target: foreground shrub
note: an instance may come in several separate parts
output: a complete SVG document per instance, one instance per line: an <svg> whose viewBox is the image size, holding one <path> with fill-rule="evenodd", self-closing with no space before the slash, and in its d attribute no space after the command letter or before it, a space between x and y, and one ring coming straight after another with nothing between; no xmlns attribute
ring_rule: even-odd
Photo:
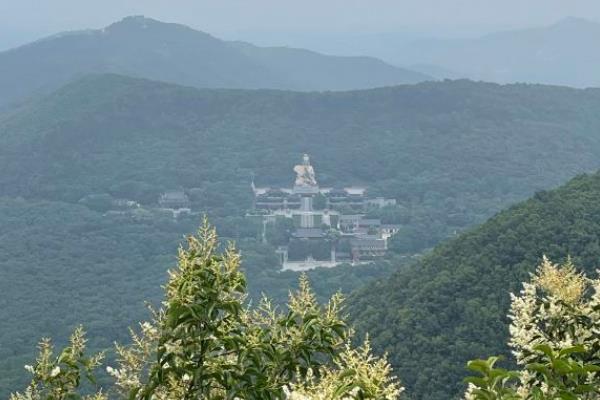
<svg viewBox="0 0 600 400"><path fill-rule="evenodd" d="M205 222L197 236L189 237L185 248L180 248L177 268L170 271L162 307L152 312L151 320L140 324L139 330L131 330L132 344L116 346L117 365L106 367L116 384L105 393L121 398L166 400L197 399L371 399L398 399L402 389L392 376L387 361L372 356L368 342L356 350L350 346L350 331L341 315L342 297L336 294L325 307L319 306L306 278L301 279L299 291L290 295L287 310L277 310L266 298L255 308L245 307L246 289L245 278L239 269L240 256L231 245L222 253L218 253L218 240L215 230ZM62 352L67 354L76 353L76 357L67 361L68 369L53 376L54 365L64 361L48 362L45 347L33 371L42 371L23 394L13 394L13 400L57 400L81 398L79 393L80 375L85 374L93 382L92 369L99 365L101 357L83 358L83 347L73 345ZM108 397L99 390L95 396L99 400Z"/></svg>
<svg viewBox="0 0 600 400"><path fill-rule="evenodd" d="M600 279L591 279L577 272L570 259L563 265L557 265L544 258L530 283L524 283L520 295L512 295L510 335L509 343L520 370L510 371L494 367L499 358L471 361L468 367L477 373L481 376L466 379L470 385L465 399L600 399Z"/></svg>
<svg viewBox="0 0 600 400"><path fill-rule="evenodd" d="M31 382L24 392L11 395L10 400L72 399L101 400L107 399L101 390L92 395L82 396L80 389L82 379L86 379L91 385L96 385L96 381L93 375L93 371L100 366L105 355L101 352L90 357L85 354L86 346L85 332L82 327L78 327L70 337L69 344L56 356L50 339L42 339L39 345L39 354L34 365L26 365L25 369L32 374Z"/></svg>

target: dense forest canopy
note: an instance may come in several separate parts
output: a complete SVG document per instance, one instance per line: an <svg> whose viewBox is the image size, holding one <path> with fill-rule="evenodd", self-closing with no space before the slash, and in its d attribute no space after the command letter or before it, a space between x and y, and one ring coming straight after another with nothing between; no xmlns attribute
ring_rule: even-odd
<svg viewBox="0 0 600 400"><path fill-rule="evenodd" d="M531 195L534 191L552 187L581 172L591 171L600 166L598 158L600 118L596 111L600 101L600 91L524 85L503 86L465 81L435 83L342 93L300 93L276 91L198 90L111 75L85 78L0 120L0 191L1 195L76 202L88 195L105 193L145 204L154 204L162 191L178 188L193 188L199 208L220 215L243 215L251 203L250 176L254 176L258 185L289 185L293 177L291 168L303 151L311 154L321 185L339 186L355 184L368 186L371 193L397 199L400 206L390 222L406 225L403 237L416 243L409 251L418 251L463 228L478 223L506 205Z"/></svg>
<svg viewBox="0 0 600 400"><path fill-rule="evenodd" d="M437 247L419 262L394 274L390 279L370 284L354 293L350 301L349 311L360 332L369 331L375 348L381 352L389 352L392 364L405 383L408 391L416 399L446 399L463 391L461 378L466 375L465 364L468 360L498 354L510 355L507 348L509 292L518 293L521 281L527 281L544 254L554 260L565 260L570 255L575 263L592 276L600 256L600 174L578 176L560 189L537 192L533 198L503 211L481 226Z"/></svg>
<svg viewBox="0 0 600 400"><path fill-rule="evenodd" d="M294 175L291 169L303 152L310 153L322 186L367 185L370 193L397 199L398 207L379 210L374 216L403 226L391 245L396 255L373 266L315 271L312 275L320 299L341 288L346 291L405 266L407 258L480 222L502 208L541 189L550 188L576 174L598 168L600 91L525 85L502 86L461 80L340 93L300 93L279 91L201 90L114 75L96 75L79 80L43 99L33 101L0 116L0 262L2 270L0 319L23 316L1 334L0 360L5 371L0 386L4 391L14 388L24 363L39 336L64 337L80 321L88 325L95 349L109 346L143 311L142 300L159 301L158 285L173 262L172 254L184 235L194 231L203 213L207 213L225 239L235 239L241 250L253 298L262 290L282 301L298 276L294 272L279 273L273 246L260 242L255 224L243 217L252 203L251 176L262 186L289 186ZM159 194L172 189L188 190L196 214L173 219L172 215L155 209ZM357 304L354 313L372 326L379 351L384 341L394 346L396 333L386 336L374 310L365 311ZM105 202L123 199L141 203L133 212L106 214ZM414 374L401 370L402 377L419 393ZM431 283L415 278L414 291ZM446 359L462 366L466 358L456 356ZM394 347L394 357L411 358ZM481 345L483 355L494 349ZM111 283L98 289L98 280Z"/></svg>

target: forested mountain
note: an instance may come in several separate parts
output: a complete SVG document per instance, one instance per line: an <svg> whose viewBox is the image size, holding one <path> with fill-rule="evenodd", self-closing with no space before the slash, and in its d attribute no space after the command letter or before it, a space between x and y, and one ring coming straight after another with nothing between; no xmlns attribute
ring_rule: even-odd
<svg viewBox="0 0 600 400"><path fill-rule="evenodd" d="M320 184L329 185L367 184L371 193L398 199L398 208L382 211L389 221L403 225L392 246L397 253L413 254L481 221L508 204L599 166L600 91L524 85L503 86L465 81L427 83L354 92L306 93L265 90L201 90L114 75L94 75L70 84L43 99L27 103L0 117L0 288L0 319L13 321L0 339L0 368L5 371L0 386L4 391L12 389L38 337L49 335L62 339L78 321L88 326L96 348L106 346L129 324L144 317L143 299L155 301L178 242L199 223L200 214L174 220L171 214L154 209L160 193L180 187L188 191L196 211L207 213L224 238L238 241L253 294L262 289L281 298L295 275L276 273L277 261L273 248L257 241L257 227L242 217L251 203L250 179L253 174L258 185L290 185L294 175L291 169L303 152L310 153ZM315 285L323 295L338 288L348 290L399 267L395 259L370 270L333 270L317 274ZM127 199L141 203L140 209L121 214L107 213L93 198ZM410 384L414 378L405 370L399 371ZM374 325L378 339L381 329Z"/></svg>
<svg viewBox="0 0 600 400"><path fill-rule="evenodd" d="M112 75L88 77L0 119L0 195L75 202L91 194L105 194L154 205L160 193L174 188L194 188L196 204L219 215L241 215L251 203L250 179L253 174L258 185L289 185L293 175L291 168L303 151L312 154L319 180L324 185L365 184L373 193L397 199L400 205L394 219L410 228L402 237L411 237L427 248L426 236L440 238L454 231L484 220L495 211L540 189L550 188L581 172L599 168L600 90L578 90L556 87L517 85L503 86L465 81L434 83L341 93L302 93L277 91L199 90ZM417 227L428 231L420 236Z"/></svg>
<svg viewBox="0 0 600 400"><path fill-rule="evenodd" d="M0 106L19 100L36 93L43 93L55 89L73 79L92 73L116 73L198 87L221 88L264 88L306 90L347 90L417 82L432 79L427 75L392 66L374 58L328 56L303 50L282 48L263 48L224 41L207 34L182 25L166 23L143 17L128 17L103 29L64 33L43 39L18 48L0 53Z"/></svg>
<svg viewBox="0 0 600 400"><path fill-rule="evenodd" d="M517 82L541 83L581 87L600 87L600 74L596 67L600 62L600 49L598 45L600 34L600 24L580 18L567 18L549 26L494 33L479 38L446 40L420 40L407 44L401 44L389 50L389 56L383 58L404 65L416 65L411 67L440 78L451 78L458 77L502 83Z"/></svg>
<svg viewBox="0 0 600 400"><path fill-rule="evenodd" d="M371 193L398 199L399 205L388 221L405 225L396 245L405 252L415 252L430 246L457 230L480 222L509 203L528 197L533 191L555 186L578 173L599 168L600 118L596 111L600 103L600 90L579 91L565 88L521 85L504 86L459 81L340 93L301 93L274 91L198 90L111 75L88 77L0 119L0 195L62 201L76 203L88 195L104 194L154 205L162 192L180 188L194 189L194 202L215 215L241 216L251 204L250 177L254 175L258 185L289 185L293 174L291 168L302 152L310 153L317 167L319 181L324 185L368 184Z"/></svg>
<svg viewBox="0 0 600 400"><path fill-rule="evenodd" d="M388 351L393 365L414 399L447 399L462 392L461 378L468 374L465 367L467 361L476 358L484 358L492 354L504 354L510 358L507 346L508 326L507 313L510 302L509 292L517 293L521 289L520 282L527 281L544 254L554 260L564 260L570 255L576 263L590 273L597 269L600 252L600 173L590 175L581 175L559 189L538 192L531 199L500 213L478 228L436 247L433 252L409 268L402 269L390 278L367 286L352 295L349 310L361 333L368 331L377 351Z"/></svg>

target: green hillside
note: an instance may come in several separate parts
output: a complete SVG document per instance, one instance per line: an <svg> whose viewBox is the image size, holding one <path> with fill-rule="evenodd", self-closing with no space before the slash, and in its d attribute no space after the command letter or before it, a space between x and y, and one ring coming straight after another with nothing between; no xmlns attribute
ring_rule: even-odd
<svg viewBox="0 0 600 400"><path fill-rule="evenodd" d="M437 247L418 263L395 274L389 279L368 285L352 295L349 311L362 334L367 330L378 352L388 351L396 371L406 385L408 393L415 399L447 399L462 392L461 378L467 374L465 367L467 360L486 357L492 354L509 354L506 345L508 333L506 314L510 303L509 292L519 292L521 281L527 281L544 254L555 260L563 260L570 254L578 265L592 273L598 266L600 250L600 174L578 176L560 189L539 192L531 199L500 213L481 226Z"/></svg>
<svg viewBox="0 0 600 400"><path fill-rule="evenodd" d="M364 91L319 94L272 91L198 90L111 75L101 75L83 79L0 120L0 195L74 202L88 195L105 193L147 204L155 203L161 191L180 188L196 188L196 201L200 208L219 215L242 215L251 203L250 178L254 174L257 185L289 185L294 173L290 170L303 152L311 153L321 185L368 185L372 194L396 198L401 206L388 219L405 226L399 247L411 253L430 246L456 231L480 222L508 204L530 196L534 191L558 185L576 174L600 168L600 114L600 90L577 90L555 87L519 85L503 86L465 81L430 83Z"/></svg>
<svg viewBox="0 0 600 400"><path fill-rule="evenodd" d="M33 95L47 93L73 80L92 73L115 73L203 88L261 88L303 90L348 90L418 82L434 79L426 75L387 64L378 59L362 57L335 57L298 49L276 48L262 48L249 45L241 49L239 43L225 41L183 25L163 22L140 16L126 18L102 29L61 33L8 51L0 52L0 107L21 101Z"/></svg>
<svg viewBox="0 0 600 400"><path fill-rule="evenodd" d="M339 288L348 291L403 266L403 255L418 253L480 222L502 208L539 190L553 187L579 173L599 168L600 91L524 85L503 86L465 81L430 83L362 91L331 93L302 93L278 91L201 90L114 75L95 75L80 80L43 99L28 103L0 117L0 320L13 322L0 336L0 368L8 372L2 376L0 397L15 386L36 340L45 335L64 338L75 323L83 321L97 340L92 347L104 347L127 330L123 328L144 316L143 298L158 302L158 289L180 240L198 225L201 213L207 213L223 238L236 240L241 249L253 297L263 290L281 300L298 275L290 273L278 274L274 249L257 241L257 226L242 217L251 204L250 178L254 174L257 185L291 185L293 166L303 152L310 153L321 185L367 185L371 193L397 199L399 206L379 212L386 221L403 225L392 245L398 255L373 267L316 271L312 276L321 297ZM159 194L180 187L189 190L198 215L176 219L155 209ZM128 199L142 204L135 212L107 214L97 199ZM415 376L400 370L408 384ZM377 339L382 330L372 325Z"/></svg>

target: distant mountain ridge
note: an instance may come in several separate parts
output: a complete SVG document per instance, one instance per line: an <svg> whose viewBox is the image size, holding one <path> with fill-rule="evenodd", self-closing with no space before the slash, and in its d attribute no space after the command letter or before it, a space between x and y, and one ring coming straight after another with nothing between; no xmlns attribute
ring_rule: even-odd
<svg viewBox="0 0 600 400"><path fill-rule="evenodd" d="M0 53L0 106L23 99L33 94L49 92L74 79L92 73L115 73L203 88L285 89L305 91L358 89L418 82L433 79L428 75L392 66L374 58L330 56L298 49L282 48L265 48L224 41L203 32L181 25L138 16L126 18L103 29L68 32L54 35L17 48Z"/></svg>
<svg viewBox="0 0 600 400"><path fill-rule="evenodd" d="M411 65L415 69L431 73L438 78L453 78L458 77L502 83L523 82L562 85L577 87L600 87L600 71L597 67L600 63L600 24L586 19L569 17L549 26L493 33L478 38L445 40L437 39L415 41L409 44L401 44L394 50L389 50L389 60L402 65ZM419 69L418 65L432 66L436 67Z"/></svg>

